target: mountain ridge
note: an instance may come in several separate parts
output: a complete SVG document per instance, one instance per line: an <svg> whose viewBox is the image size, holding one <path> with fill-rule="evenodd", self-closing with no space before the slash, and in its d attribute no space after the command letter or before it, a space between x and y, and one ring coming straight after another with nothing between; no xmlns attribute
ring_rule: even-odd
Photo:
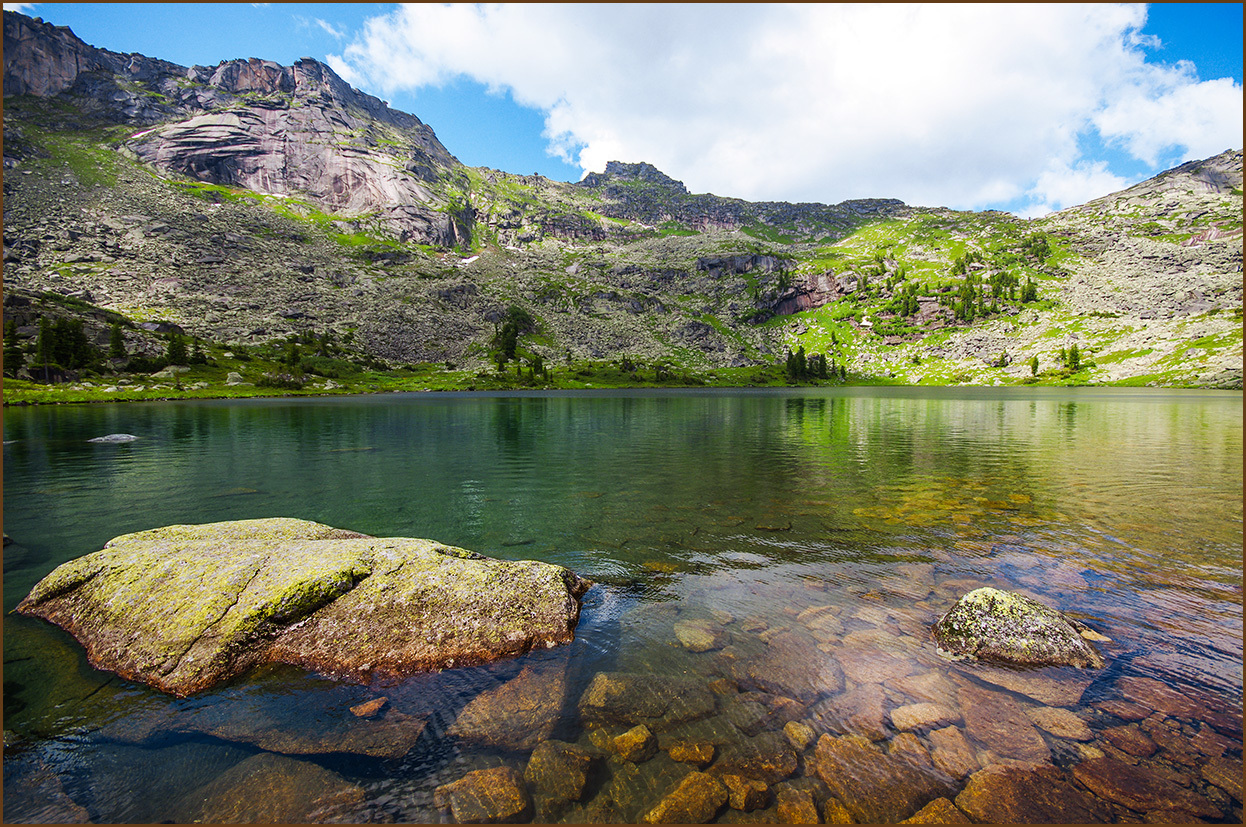
<svg viewBox="0 0 1246 827"><path fill-rule="evenodd" d="M664 365L697 374L783 365L787 350L823 354L859 379L916 383L1123 382L1193 385L1240 384L1241 230L1241 151L1183 165L1129 189L1041 219L908 206L895 199L859 199L834 205L752 202L693 192L649 163L613 162L575 184L463 166L423 122L351 87L323 64L306 58L289 67L255 58L195 68L87 47L68 30L5 11L5 308L29 357L39 315L65 313L67 301L88 302L91 336L103 348L110 313L126 318L129 348L155 356L166 342L143 325L178 327L224 351L276 352L291 337L351 336L355 361L366 365L439 364L465 385L493 375L499 327L514 307L531 317L515 355L530 366L627 359L663 376ZM1056 361L1074 342L1105 365L1070 372ZM1032 355L1047 369L1032 373L1024 366Z"/></svg>

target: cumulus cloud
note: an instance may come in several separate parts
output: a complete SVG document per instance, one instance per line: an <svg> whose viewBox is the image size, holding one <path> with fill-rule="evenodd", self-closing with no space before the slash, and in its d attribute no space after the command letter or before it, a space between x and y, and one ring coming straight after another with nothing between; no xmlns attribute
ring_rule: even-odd
<svg viewBox="0 0 1246 827"><path fill-rule="evenodd" d="M1105 161L1082 161L1073 166L1057 161L1051 163L1039 175L1033 189L1031 202L1017 211L1020 216L1026 218L1039 217L1068 207L1082 204L1101 196L1124 189L1136 182L1110 172Z"/></svg>
<svg viewBox="0 0 1246 827"><path fill-rule="evenodd" d="M30 3L17 2L13 3L3 3L3 9L7 11L14 11L29 15L35 8L39 4L35 3Z"/></svg>
<svg viewBox="0 0 1246 827"><path fill-rule="evenodd" d="M693 190L752 199L832 202L855 197L899 197L909 203L970 208L1022 202L1044 209L1091 188L1125 181L1079 154L1079 135L1092 134L1148 164L1206 156L1241 143L1242 87L1229 79L1200 81L1189 65L1166 67L1145 60L1157 43L1141 33L1146 7L1133 5L667 5L413 5L370 19L352 42L328 61L348 82L386 95L468 77L544 113L549 151L589 171L602 169L608 160L649 161Z"/></svg>

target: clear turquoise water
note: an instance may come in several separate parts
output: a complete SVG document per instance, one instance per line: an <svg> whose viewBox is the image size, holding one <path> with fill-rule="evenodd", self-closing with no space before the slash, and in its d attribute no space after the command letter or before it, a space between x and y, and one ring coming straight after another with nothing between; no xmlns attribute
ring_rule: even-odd
<svg viewBox="0 0 1246 827"><path fill-rule="evenodd" d="M98 549L113 536L162 525L275 516L299 517L375 535L428 537L497 557L558 562L600 582L588 596L572 654L571 694L602 669L694 671L709 660L673 644L668 608L709 608L779 624L809 602L807 580L834 584L822 597L850 612L864 600L892 609L892 629L919 641L922 625L949 607L959 580L1026 589L1112 636L1112 673L1153 676L1211 691L1240 710L1242 690L1242 404L1241 394L1113 389L845 389L839 390L532 393L524 395L406 394L340 399L222 401L5 409L4 531L16 541L4 550L5 613L57 564ZM219 703L259 711L287 729L314 728L320 710L367 698L367 691L284 670L179 703L89 667L73 639L40 621L5 614L6 817L50 794L21 774L41 765L57 775L62 790L98 821L159 821L172 816L179 798L258 750L244 735L204 735L148 726L143 738L115 734L142 716ZM369 798L353 812L358 820L436 820L430 790L472 768L525 758L460 744L443 733L466 700L515 673L506 666L445 673L391 693L431 720L421 742L402 760L303 754L366 788ZM936 589L927 597L904 594L898 565L933 565ZM86 440L118 431L141 437L129 444L97 445ZM585 737L570 713L562 737Z"/></svg>

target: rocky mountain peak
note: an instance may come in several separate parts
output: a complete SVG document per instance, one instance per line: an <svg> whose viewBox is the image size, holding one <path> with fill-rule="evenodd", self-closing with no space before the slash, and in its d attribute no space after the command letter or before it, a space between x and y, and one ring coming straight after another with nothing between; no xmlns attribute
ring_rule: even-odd
<svg viewBox="0 0 1246 827"><path fill-rule="evenodd" d="M589 173L579 184L589 187L600 187L608 184L622 182L640 182L652 184L685 194L689 193L683 183L668 176L649 163L628 163L617 161L609 161L603 173Z"/></svg>
<svg viewBox="0 0 1246 827"><path fill-rule="evenodd" d="M70 89L82 75L100 72L124 76L129 80L148 81L159 75L184 74L185 68L168 62L135 54L121 54L90 46L81 40L68 28L6 10L4 14L4 95L31 94L39 96L51 96Z"/></svg>
<svg viewBox="0 0 1246 827"><path fill-rule="evenodd" d="M236 95L289 96L303 103L334 106L353 110L366 117L402 129L419 129L424 125L416 116L390 108L386 102L351 87L329 66L313 58L302 57L291 66L283 66L276 61L252 58L223 61L214 67L194 66L184 72L189 81Z"/></svg>

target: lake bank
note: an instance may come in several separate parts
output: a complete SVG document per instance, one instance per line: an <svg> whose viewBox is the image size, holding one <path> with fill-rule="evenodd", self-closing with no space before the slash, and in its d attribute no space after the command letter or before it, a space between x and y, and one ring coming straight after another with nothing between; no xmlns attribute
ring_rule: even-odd
<svg viewBox="0 0 1246 827"><path fill-rule="evenodd" d="M585 363L565 370L551 369L540 380L509 372L444 370L431 365L416 371L367 372L354 379L304 375L298 388L257 386L255 381L227 383L225 369L196 366L173 378L157 379L142 375L127 375L51 385L8 378L3 381L3 406L203 399L291 398L413 392L623 389L738 388L955 387L1161 387L1149 376L1109 382L1091 382L1085 375L1056 370L1020 380L1012 377L993 385L931 383L912 386L897 378L860 376L850 373L847 379L791 381L780 366L714 369L701 373L674 370L659 380L652 369L627 371L616 363ZM1221 388L1193 385L1164 387L1183 390Z"/></svg>

